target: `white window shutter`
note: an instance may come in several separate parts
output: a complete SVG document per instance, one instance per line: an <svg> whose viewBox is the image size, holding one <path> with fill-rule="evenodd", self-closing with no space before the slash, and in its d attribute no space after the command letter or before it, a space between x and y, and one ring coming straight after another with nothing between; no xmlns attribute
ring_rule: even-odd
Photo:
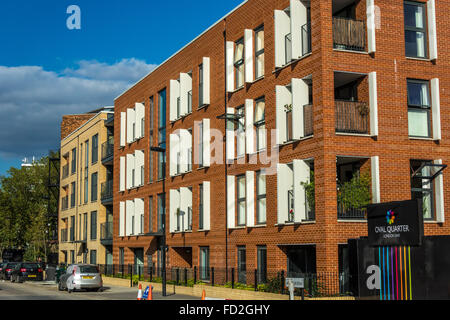
<svg viewBox="0 0 450 320"><path fill-rule="evenodd" d="M227 222L228 228L234 228L235 226L235 176L227 176Z"/></svg>
<svg viewBox="0 0 450 320"><path fill-rule="evenodd" d="M122 237L125 235L125 202L120 202L119 211L119 236Z"/></svg>
<svg viewBox="0 0 450 320"><path fill-rule="evenodd" d="M135 157L135 186L139 186L143 185L143 179L141 171L141 167L144 166L145 162L144 151L142 150L137 150L136 149L134 159Z"/></svg>
<svg viewBox="0 0 450 320"><path fill-rule="evenodd" d="M247 154L251 154L255 153L255 138L254 117L254 101L250 99L246 99L245 102L245 128L246 146L246 150Z"/></svg>
<svg viewBox="0 0 450 320"><path fill-rule="evenodd" d="M376 72L372 72L368 74L369 93L369 97L370 119L370 135L373 136L378 136L378 109L377 86L377 74Z"/></svg>
<svg viewBox="0 0 450 320"><path fill-rule="evenodd" d="M193 206L192 205L192 192L189 188L185 187L181 187L180 190L180 211L181 215L180 220L182 224L181 229L181 231L185 231L188 230L188 208Z"/></svg>
<svg viewBox="0 0 450 320"><path fill-rule="evenodd" d="M375 53L376 51L376 23L375 9L374 0L367 0L366 3L367 28L368 42L368 53Z"/></svg>
<svg viewBox="0 0 450 320"><path fill-rule="evenodd" d="M135 164L134 155L132 154L127 154L126 165L127 176L126 181L126 185L127 189L130 189L134 187L133 183L132 182L132 171L134 168Z"/></svg>
<svg viewBox="0 0 450 320"><path fill-rule="evenodd" d="M288 219L288 193L290 186L290 181L292 180L291 176L291 172L287 164L282 164L278 163L277 166L277 224L284 224Z"/></svg>
<svg viewBox="0 0 450 320"><path fill-rule="evenodd" d="M130 200L127 200L126 203L126 236L128 236L132 235L133 228L132 223L134 215L134 201Z"/></svg>
<svg viewBox="0 0 450 320"><path fill-rule="evenodd" d="M253 171L247 171L246 174L246 226L249 227L253 227L255 224L255 172Z"/></svg>
<svg viewBox="0 0 450 320"><path fill-rule="evenodd" d="M180 151L180 138L178 134L176 133L172 133L174 134L170 134L169 139L170 155L169 153L170 159L170 164L169 166L170 176L175 176L177 173L178 158L178 154Z"/></svg>
<svg viewBox="0 0 450 320"><path fill-rule="evenodd" d="M126 172L126 158L124 157L120 157L120 167L119 186L119 191L125 191Z"/></svg>
<svg viewBox="0 0 450 320"><path fill-rule="evenodd" d="M279 68L285 65L286 58L286 54L285 39L286 35L290 33L290 18L288 14L284 11L280 10L275 10L274 14L275 34L275 68Z"/></svg>
<svg viewBox="0 0 450 320"><path fill-rule="evenodd" d="M183 116L187 114L188 112L188 92L192 90L192 79L190 75L186 73L181 73L180 76L180 115Z"/></svg>
<svg viewBox="0 0 450 320"><path fill-rule="evenodd" d="M433 139L436 140L441 140L441 125L440 102L440 92L439 79L437 78L433 78L430 82L431 91L432 105L432 113L433 135Z"/></svg>
<svg viewBox="0 0 450 320"><path fill-rule="evenodd" d="M307 9L304 5L300 0L290 0L290 16L292 43L292 59L299 59L302 55L302 26L307 23Z"/></svg>
<svg viewBox="0 0 450 320"><path fill-rule="evenodd" d="M253 61L254 47L253 34L253 30L249 29L245 29L244 34L245 56L245 80L248 84L249 83L253 82L254 78L254 65Z"/></svg>
<svg viewBox="0 0 450 320"><path fill-rule="evenodd" d="M235 90L234 86L235 82L234 75L234 42L228 41L226 43L226 64L227 76L226 74L227 80L226 79L227 87L227 92L231 92Z"/></svg>
<svg viewBox="0 0 450 320"><path fill-rule="evenodd" d="M292 93L292 121L293 139L298 140L304 137L304 105L307 105L309 102L309 88L307 84L301 79L293 78L291 83Z"/></svg>
<svg viewBox="0 0 450 320"><path fill-rule="evenodd" d="M169 103L170 111L169 115L170 117L170 121L175 121L177 118L177 102L178 98L180 95L180 84L178 80L170 80L170 99Z"/></svg>
<svg viewBox="0 0 450 320"><path fill-rule="evenodd" d="M228 160L233 160L235 156L235 143L234 136L235 138L234 124L229 124L227 120L226 135L226 145L227 153L226 151L227 159ZM227 108L227 113L229 114L233 114L233 116L235 112L234 108Z"/></svg>
<svg viewBox="0 0 450 320"><path fill-rule="evenodd" d="M276 138L277 136L276 143L281 145L287 141L286 128L287 130L286 123L286 118L285 105L288 105L292 103L291 98L291 94L288 88L284 86L276 86L276 131L277 129Z"/></svg>
<svg viewBox="0 0 450 320"><path fill-rule="evenodd" d="M127 139L126 130L126 126L127 122L126 121L126 112L121 112L120 127L120 147L124 147L126 144L126 137Z"/></svg>
<svg viewBox="0 0 450 320"><path fill-rule="evenodd" d="M127 111L127 143L131 143L134 141L133 130L133 123L134 125L136 120L135 117L135 110L131 108L128 108Z"/></svg>
<svg viewBox="0 0 450 320"><path fill-rule="evenodd" d="M210 94L211 84L210 86L211 81L210 79L211 71L210 58L208 57L204 57L203 60L203 104L205 105L209 105L210 103Z"/></svg>
<svg viewBox="0 0 450 320"><path fill-rule="evenodd" d="M210 119L203 119L203 164L205 167L209 167L211 162L211 148L210 144L211 140L210 129Z"/></svg>
<svg viewBox="0 0 450 320"><path fill-rule="evenodd" d="M204 181L203 184L203 220L204 224L203 229L206 230L210 230L210 221L211 203L210 199L211 195L211 191L210 182L208 181Z"/></svg>
<svg viewBox="0 0 450 320"><path fill-rule="evenodd" d="M138 198L137 197L134 201L134 209L135 215L134 213L135 219L134 218L135 226L135 234L137 235L141 233L141 216L145 215L144 214L144 199Z"/></svg>
<svg viewBox="0 0 450 320"><path fill-rule="evenodd" d="M371 157L371 168L372 188L372 203L375 204L380 203L380 186L379 165L379 156L375 156Z"/></svg>
<svg viewBox="0 0 450 320"><path fill-rule="evenodd" d="M428 30L430 58L431 60L435 60L438 58L437 45L437 32L435 1L436 0L428 0L427 5L428 26Z"/></svg>
<svg viewBox="0 0 450 320"><path fill-rule="evenodd" d="M136 130L136 138L141 138L143 137L142 132L142 119L145 119L145 105L141 103L136 103L135 106L135 110L136 114L135 119L136 117L136 126L135 124Z"/></svg>
<svg viewBox="0 0 450 320"><path fill-rule="evenodd" d="M435 182L435 192L436 214L436 221L440 223L445 223L444 196L443 174L442 171L435 179L434 184ZM434 161L435 164L442 164L442 159L439 159Z"/></svg>
<svg viewBox="0 0 450 320"><path fill-rule="evenodd" d="M169 206L170 204L169 213L169 229L170 233L176 232L177 214L180 203L180 198L179 191L174 189L170 189L170 193Z"/></svg>
<svg viewBox="0 0 450 320"><path fill-rule="evenodd" d="M294 207L294 223L300 223L306 219L306 195L304 186L300 183L309 183L310 179L310 167L305 161L301 160L293 160L293 177Z"/></svg>
<svg viewBox="0 0 450 320"><path fill-rule="evenodd" d="M184 173L188 171L188 149L192 147L192 142L191 135L188 130L184 129L180 129L179 134L180 132L180 141L179 145L181 155L180 158L180 173Z"/></svg>

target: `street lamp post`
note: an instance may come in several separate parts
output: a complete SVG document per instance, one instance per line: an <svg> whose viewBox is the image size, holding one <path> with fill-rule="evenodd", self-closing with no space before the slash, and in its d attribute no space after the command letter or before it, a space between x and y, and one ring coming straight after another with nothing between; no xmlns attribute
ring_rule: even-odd
<svg viewBox="0 0 450 320"><path fill-rule="evenodd" d="M166 207L165 200L165 187L166 173L166 169L165 160L164 163L164 167L162 185L163 183L164 205L164 210L162 220L162 236L160 246L162 253L162 296L166 296L166 240L166 216L165 212ZM165 158L166 153L166 149L165 148L155 147L150 147L150 151L155 152L162 153L164 158Z"/></svg>

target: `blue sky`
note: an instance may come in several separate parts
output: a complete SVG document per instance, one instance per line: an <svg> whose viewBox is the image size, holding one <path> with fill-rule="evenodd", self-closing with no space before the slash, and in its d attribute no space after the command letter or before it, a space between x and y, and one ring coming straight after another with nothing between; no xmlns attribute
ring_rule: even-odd
<svg viewBox="0 0 450 320"><path fill-rule="evenodd" d="M0 8L0 175L4 175L11 165L18 167L24 157L41 156L58 147L61 116L65 114L81 113L107 105L113 105L115 97L206 29L244 0L213 1L209 0L183 1L123 0L27 0L21 1L1 0ZM69 16L66 12L68 5L78 5L81 10L81 30L69 30L65 23Z"/></svg>

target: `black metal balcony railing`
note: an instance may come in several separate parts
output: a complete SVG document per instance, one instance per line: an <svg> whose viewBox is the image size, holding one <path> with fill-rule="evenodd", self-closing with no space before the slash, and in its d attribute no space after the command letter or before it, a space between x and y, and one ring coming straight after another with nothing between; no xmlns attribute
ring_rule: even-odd
<svg viewBox="0 0 450 320"><path fill-rule="evenodd" d="M192 112L192 90L191 90L187 93L188 97L188 102L187 100L188 105L187 108L189 109L187 110L189 114L190 113Z"/></svg>
<svg viewBox="0 0 450 320"><path fill-rule="evenodd" d="M348 18L340 17L333 17L333 34L334 48L341 49L357 51L364 51L366 46L366 31L365 22Z"/></svg>
<svg viewBox="0 0 450 320"><path fill-rule="evenodd" d="M111 138L110 139L102 144L102 161L108 160L113 157L114 149L114 140L115 139Z"/></svg>
<svg viewBox="0 0 450 320"><path fill-rule="evenodd" d="M61 242L67 242L68 240L68 230L66 227L65 229L61 229Z"/></svg>
<svg viewBox="0 0 450 320"><path fill-rule="evenodd" d="M285 36L285 64L289 64L292 60L292 34L290 33Z"/></svg>
<svg viewBox="0 0 450 320"><path fill-rule="evenodd" d="M64 167L63 165L62 172L62 179L64 179L68 177L69 175L69 166L67 163Z"/></svg>
<svg viewBox="0 0 450 320"><path fill-rule="evenodd" d="M100 239L103 240L109 240L113 239L113 223L112 221L110 222L106 222L101 224L100 227Z"/></svg>
<svg viewBox="0 0 450 320"><path fill-rule="evenodd" d="M335 101L335 116L336 132L344 133L367 134L369 130L369 109L367 103L363 102L341 101Z"/></svg>
<svg viewBox="0 0 450 320"><path fill-rule="evenodd" d="M359 193L354 192L353 193L351 189L347 191L342 189L338 186L337 195L337 209L338 219L343 219L343 220L347 219L351 220L352 219L366 219L367 215L367 210L366 206L358 204Z"/></svg>
<svg viewBox="0 0 450 320"><path fill-rule="evenodd" d="M62 198L61 203L61 210L63 211L68 209L69 205L69 198L70 197L66 196Z"/></svg>
<svg viewBox="0 0 450 320"><path fill-rule="evenodd" d="M102 183L101 186L101 201L103 201L112 200L113 196L113 180L109 180L107 181Z"/></svg>

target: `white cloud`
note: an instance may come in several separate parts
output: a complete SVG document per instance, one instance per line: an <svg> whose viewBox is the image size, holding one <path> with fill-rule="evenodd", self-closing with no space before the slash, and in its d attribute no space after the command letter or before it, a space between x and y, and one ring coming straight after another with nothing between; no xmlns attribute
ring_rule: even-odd
<svg viewBox="0 0 450 320"><path fill-rule="evenodd" d="M105 106L110 106L114 104L114 98L152 70L155 66L133 58L134 59L124 59L112 65L95 61L80 61L77 68L64 70L61 74L45 70L40 66L0 67L0 155L10 157L15 156L20 157L45 154L50 149L57 148L59 144L60 124L63 115L81 113L96 109Z"/></svg>

